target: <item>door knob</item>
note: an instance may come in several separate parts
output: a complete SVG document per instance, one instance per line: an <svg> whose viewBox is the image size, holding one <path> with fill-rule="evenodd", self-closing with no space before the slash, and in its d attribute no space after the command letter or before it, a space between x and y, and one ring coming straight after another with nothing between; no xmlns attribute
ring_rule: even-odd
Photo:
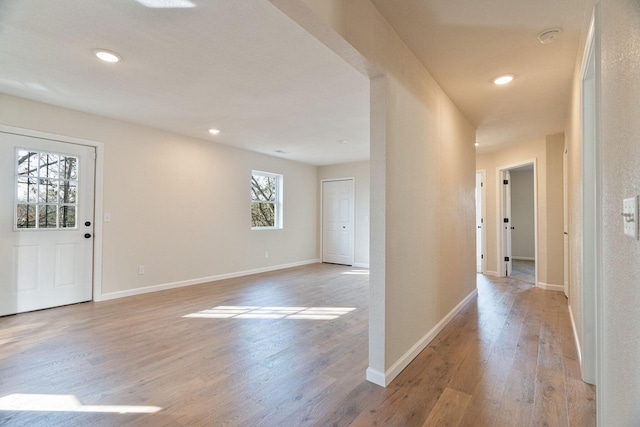
<svg viewBox="0 0 640 427"><path fill-rule="evenodd" d="M89 233L85 233L84 235L85 239L86 237L87 239L92 237L93 236Z"/></svg>

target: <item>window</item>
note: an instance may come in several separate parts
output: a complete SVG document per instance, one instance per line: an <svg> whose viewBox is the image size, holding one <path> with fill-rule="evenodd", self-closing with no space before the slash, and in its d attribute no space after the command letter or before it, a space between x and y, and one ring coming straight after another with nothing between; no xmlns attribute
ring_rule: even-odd
<svg viewBox="0 0 640 427"><path fill-rule="evenodd" d="M251 229L278 228L282 228L282 175L256 171L252 171L251 182Z"/></svg>
<svg viewBox="0 0 640 427"><path fill-rule="evenodd" d="M76 222L78 177L78 161L77 157L18 148L16 154L15 175L16 173L15 224L15 229L41 229L76 228Z"/></svg>

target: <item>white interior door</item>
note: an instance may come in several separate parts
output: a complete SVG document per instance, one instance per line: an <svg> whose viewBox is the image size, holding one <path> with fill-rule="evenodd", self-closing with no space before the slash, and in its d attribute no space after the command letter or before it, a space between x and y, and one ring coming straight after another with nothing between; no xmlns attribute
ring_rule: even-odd
<svg viewBox="0 0 640 427"><path fill-rule="evenodd" d="M0 316L92 300L93 255L93 223L95 164L95 148L45 139L0 132L0 237Z"/></svg>
<svg viewBox="0 0 640 427"><path fill-rule="evenodd" d="M483 186L483 174L479 172L480 173L476 173L476 188L475 192L476 196L476 256L477 273L483 273L483 249L484 227L482 211L483 213L483 196L482 192Z"/></svg>
<svg viewBox="0 0 640 427"><path fill-rule="evenodd" d="M322 243L323 251L322 262L353 265L354 259L354 179L349 179L342 180L322 181L322 231L323 239Z"/></svg>
<svg viewBox="0 0 640 427"><path fill-rule="evenodd" d="M511 180L510 173L508 170L503 172L503 213L502 224L503 228L504 266L505 275L510 277L512 268L512 239L511 208Z"/></svg>

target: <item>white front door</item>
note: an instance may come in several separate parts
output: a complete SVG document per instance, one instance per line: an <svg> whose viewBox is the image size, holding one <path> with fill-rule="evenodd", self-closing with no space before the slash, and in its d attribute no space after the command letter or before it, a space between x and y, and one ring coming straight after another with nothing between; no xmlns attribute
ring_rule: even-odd
<svg viewBox="0 0 640 427"><path fill-rule="evenodd" d="M0 132L0 250L0 316L92 300L95 148L45 139Z"/></svg>
<svg viewBox="0 0 640 427"><path fill-rule="evenodd" d="M322 243L323 251L322 262L350 265L354 263L354 179L345 179L345 180L322 181L322 219L323 239Z"/></svg>

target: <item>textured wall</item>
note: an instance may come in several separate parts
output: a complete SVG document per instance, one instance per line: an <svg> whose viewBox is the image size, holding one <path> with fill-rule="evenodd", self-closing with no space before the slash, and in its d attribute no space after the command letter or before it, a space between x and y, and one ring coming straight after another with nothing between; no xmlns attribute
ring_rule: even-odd
<svg viewBox="0 0 640 427"><path fill-rule="evenodd" d="M602 321L602 381L598 388L603 425L616 426L640 426L640 241L623 236L621 215L623 199L640 194L640 5L637 0L611 0L601 2L602 20L602 145L602 275Z"/></svg>
<svg viewBox="0 0 640 427"><path fill-rule="evenodd" d="M599 343L601 360L597 388L598 419L601 426L640 426L640 339L640 281L640 242L624 236L622 229L622 199L640 194L640 98L640 3L636 0L608 0L600 3L601 81L601 138L599 142L601 177L601 281L600 319L602 328ZM581 254L582 250L582 138L581 131L580 68L585 53L579 52L573 83L572 103L566 126L566 145L569 156L569 210L571 247L570 302L579 338L583 341L582 318L594 317L595 313L584 312L583 298L595 298L595 295L583 295ZM589 23L585 23L582 36L585 40Z"/></svg>

